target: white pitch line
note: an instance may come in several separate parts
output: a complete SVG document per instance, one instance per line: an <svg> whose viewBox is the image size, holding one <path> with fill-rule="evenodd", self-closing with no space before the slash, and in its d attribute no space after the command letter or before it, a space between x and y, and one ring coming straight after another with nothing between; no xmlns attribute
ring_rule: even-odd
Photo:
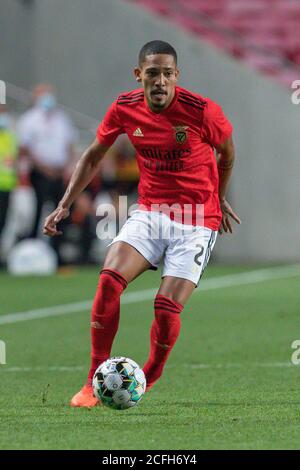
<svg viewBox="0 0 300 470"><path fill-rule="evenodd" d="M192 369L224 369L252 367L257 368L282 368L291 367L295 365L290 362L276 362L272 363L242 363L208 364L190 364L185 366L188 367Z"/></svg>
<svg viewBox="0 0 300 470"><path fill-rule="evenodd" d="M5 372L40 372L44 371L49 372L68 372L81 371L85 369L84 366L53 366L45 367L47 366L25 367L20 367L16 366L12 367L0 366L0 371Z"/></svg>
<svg viewBox="0 0 300 470"><path fill-rule="evenodd" d="M261 363L258 362L254 363L235 363L199 364L183 364L182 368L199 369L221 369L244 368L283 368L296 367L290 362L277 362ZM8 367L3 364L0 368L0 372L19 372L23 373L38 372L67 372L82 371L86 368L83 366L54 366L18 367L16 366L12 367ZM178 367L174 365L166 365L167 368Z"/></svg>
<svg viewBox="0 0 300 470"><path fill-rule="evenodd" d="M283 279L300 276L300 264L293 264L295 265L282 266L257 270L216 277L201 281L199 289L195 289L195 293L202 293L214 289L233 287L278 279ZM84 301L25 311L0 316L0 325L11 324L18 322L64 315L80 312L91 309L92 304L91 300ZM158 289L154 288L126 293L122 297L122 304L129 304L151 300L153 300Z"/></svg>
<svg viewBox="0 0 300 470"><path fill-rule="evenodd" d="M45 318L63 315L70 314L83 311L91 308L92 301L83 301L74 303L58 305L56 306L37 309L0 316L0 324L10 324L22 321L32 320L41 318Z"/></svg>

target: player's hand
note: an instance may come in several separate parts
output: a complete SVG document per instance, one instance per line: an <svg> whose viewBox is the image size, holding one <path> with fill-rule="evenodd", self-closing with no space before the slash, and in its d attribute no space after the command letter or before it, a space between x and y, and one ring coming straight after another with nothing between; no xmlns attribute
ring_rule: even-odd
<svg viewBox="0 0 300 470"><path fill-rule="evenodd" d="M46 235L53 237L54 236L58 236L62 234L62 231L57 230L57 224L68 217L70 213L68 209L67 208L57 207L45 220L45 221L43 229L43 234Z"/></svg>
<svg viewBox="0 0 300 470"><path fill-rule="evenodd" d="M237 214L235 213L228 202L224 199L223 201L220 201L220 205L222 213L222 220L221 225L219 229L219 233L222 234L224 230L227 234L228 232L233 233L232 222L232 218L236 223L241 224L241 221Z"/></svg>

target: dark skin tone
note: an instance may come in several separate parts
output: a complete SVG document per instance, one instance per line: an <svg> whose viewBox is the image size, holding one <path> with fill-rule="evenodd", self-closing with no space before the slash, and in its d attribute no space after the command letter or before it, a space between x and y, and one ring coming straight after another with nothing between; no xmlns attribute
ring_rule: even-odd
<svg viewBox="0 0 300 470"><path fill-rule="evenodd" d="M233 141L231 136L223 144L218 146L216 149L218 157L217 160L218 164L219 182L219 195L220 205L222 213L222 220L219 232L221 234L224 232L233 234L232 220L241 225L241 221L237 214L235 213L228 202L227 202L225 197L229 183L230 178L232 173L235 155L234 146Z"/></svg>
<svg viewBox="0 0 300 470"><path fill-rule="evenodd" d="M138 67L133 70L137 81L142 83L148 105L153 112L158 113L167 108L170 104L175 94L175 88L179 74L179 71L174 60L173 56L166 54L159 54L155 55L151 55L147 56L144 62Z"/></svg>
<svg viewBox="0 0 300 470"><path fill-rule="evenodd" d="M171 103L175 93L175 88L179 74L173 55L165 54L148 55L142 64L133 70L136 80L142 84L148 105L153 112L158 113L167 108ZM61 234L56 225L62 220L68 217L70 207L74 201L99 171L101 161L108 149L96 140L85 151L77 164L66 192L58 207L46 218L44 226L44 234L50 236L57 236ZM104 264L104 268L114 269L120 272L127 282L131 282L150 267L150 263L136 250L126 242L116 242L109 249ZM220 231L232 233L232 220L238 223L242 223L225 198L232 170L234 158L234 149L232 138L230 138L216 149L218 155L219 189L220 204L223 216ZM171 276L166 276L162 280L158 293L167 297L174 301L184 305L194 290L195 284L188 280Z"/></svg>

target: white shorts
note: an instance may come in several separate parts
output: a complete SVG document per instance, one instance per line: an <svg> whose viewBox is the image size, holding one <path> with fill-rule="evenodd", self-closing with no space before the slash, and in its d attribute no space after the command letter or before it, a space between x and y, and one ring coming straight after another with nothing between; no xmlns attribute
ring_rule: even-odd
<svg viewBox="0 0 300 470"><path fill-rule="evenodd" d="M111 244L120 241L126 242L135 248L152 266L152 268L157 269L161 261L163 265L162 270L162 277L171 276L187 279L198 285L200 279L208 262L217 237L217 232L205 227L181 224L172 220L164 213L151 211L135 210L131 215L121 229L119 233L113 240Z"/></svg>

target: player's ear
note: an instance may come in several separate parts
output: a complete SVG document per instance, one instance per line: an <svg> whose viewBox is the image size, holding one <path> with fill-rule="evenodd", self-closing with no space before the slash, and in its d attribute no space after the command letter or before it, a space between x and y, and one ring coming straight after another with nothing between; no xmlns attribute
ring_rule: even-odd
<svg viewBox="0 0 300 470"><path fill-rule="evenodd" d="M180 72L176 67L175 76L176 82L178 80L180 73Z"/></svg>
<svg viewBox="0 0 300 470"><path fill-rule="evenodd" d="M135 68L134 70L134 74L137 82L141 82L142 81L141 76L141 70L139 68Z"/></svg>

